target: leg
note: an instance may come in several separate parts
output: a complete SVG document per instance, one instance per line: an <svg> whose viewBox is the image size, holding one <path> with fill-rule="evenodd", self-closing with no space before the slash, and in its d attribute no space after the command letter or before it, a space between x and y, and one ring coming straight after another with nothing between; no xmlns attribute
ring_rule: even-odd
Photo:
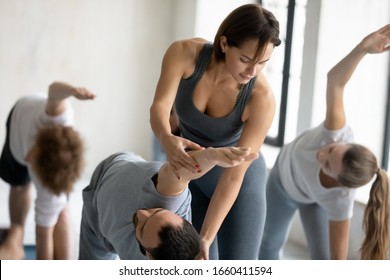
<svg viewBox="0 0 390 280"><path fill-rule="evenodd" d="M30 179L27 167L19 163L14 157L10 149L10 132L12 110L8 117L6 125L6 138L0 158L0 178L11 185L11 188L9 196L9 209L11 224L15 224L24 226L31 202L31 186Z"/></svg>
<svg viewBox="0 0 390 280"><path fill-rule="evenodd" d="M11 224L16 224L21 225L23 228L30 208L31 202L31 183L28 183L24 185L15 186L11 186L9 197L9 208Z"/></svg>
<svg viewBox="0 0 390 280"><path fill-rule="evenodd" d="M11 186L9 197L9 209L11 225L17 226L18 233L21 228L21 243L23 246L24 228L25 224L28 213L30 208L31 202L31 183L28 183L22 186Z"/></svg>
<svg viewBox="0 0 390 280"><path fill-rule="evenodd" d="M299 210L305 234L307 239L311 257L313 259L330 259L329 234L329 223L326 211L316 204L310 204L308 205L303 205L299 207Z"/></svg>
<svg viewBox="0 0 390 280"><path fill-rule="evenodd" d="M19 260L24 258L23 237L23 228L19 225L11 225L11 226L7 231L6 235L5 240L0 243L0 260Z"/></svg>
<svg viewBox="0 0 390 280"><path fill-rule="evenodd" d="M261 154L260 157L252 163L246 172L239 195L224 221L218 233L218 245L220 259L237 260L253 260L257 259L264 226L266 210L265 188L266 182L266 165L263 157Z"/></svg>
<svg viewBox="0 0 390 280"><path fill-rule="evenodd" d="M61 260L68 260L74 258L73 249L73 236L71 219L68 207L67 205L62 211L54 228L53 238L54 246L54 259Z"/></svg>
<svg viewBox="0 0 390 280"><path fill-rule="evenodd" d="M192 198L191 206L192 208L192 223L198 232L200 232L203 222L210 200L199 188L195 183L191 182L190 187ZM216 239L212 244L209 249L209 259L214 260L218 260L218 249Z"/></svg>
<svg viewBox="0 0 390 280"><path fill-rule="evenodd" d="M296 203L289 198L280 181L276 163L274 169L272 169L267 182L267 211L264 232L260 249L259 259L279 259L283 247L286 241L293 216L296 211L297 207Z"/></svg>

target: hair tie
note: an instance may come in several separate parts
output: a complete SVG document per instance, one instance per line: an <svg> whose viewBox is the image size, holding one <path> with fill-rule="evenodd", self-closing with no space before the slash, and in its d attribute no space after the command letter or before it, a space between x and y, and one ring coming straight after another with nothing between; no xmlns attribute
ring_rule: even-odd
<svg viewBox="0 0 390 280"><path fill-rule="evenodd" d="M376 172L377 176L379 175L381 169L379 167Z"/></svg>

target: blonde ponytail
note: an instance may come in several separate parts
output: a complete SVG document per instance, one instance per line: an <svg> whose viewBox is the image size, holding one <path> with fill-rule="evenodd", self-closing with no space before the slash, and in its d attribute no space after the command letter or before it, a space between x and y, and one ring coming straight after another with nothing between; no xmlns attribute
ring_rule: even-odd
<svg viewBox="0 0 390 280"><path fill-rule="evenodd" d="M377 173L377 177L371 188L369 200L364 213L363 228L365 233L365 237L360 250L361 255L361 259L370 259L381 260L389 258L390 244L390 183L389 178L385 170L378 169Z"/></svg>

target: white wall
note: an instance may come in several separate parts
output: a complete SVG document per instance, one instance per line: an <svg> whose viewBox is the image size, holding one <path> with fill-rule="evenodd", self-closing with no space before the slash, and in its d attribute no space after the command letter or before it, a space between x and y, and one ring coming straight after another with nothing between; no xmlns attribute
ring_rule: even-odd
<svg viewBox="0 0 390 280"><path fill-rule="evenodd" d="M55 80L59 80L86 87L95 91L98 96L94 102L85 102L71 101L75 109L76 125L86 140L87 146L87 162L86 177L95 168L99 161L111 153L123 150L134 150L150 160L152 134L149 123L149 109L159 74L162 57L167 47L175 36L192 36L194 27L194 9L186 7L195 1L161 0L99 0L29 0L0 0L0 121L3 127L0 131L0 144L4 144L5 134L4 124L10 108L18 98L33 90L46 91L48 84ZM180 16L176 16L176 8L180 12Z"/></svg>
<svg viewBox="0 0 390 280"><path fill-rule="evenodd" d="M229 13L238 7L245 4L258 2L255 0L229 0L231 1L223 0L197 0L196 10L195 35L197 37L201 37L213 42L219 26Z"/></svg>

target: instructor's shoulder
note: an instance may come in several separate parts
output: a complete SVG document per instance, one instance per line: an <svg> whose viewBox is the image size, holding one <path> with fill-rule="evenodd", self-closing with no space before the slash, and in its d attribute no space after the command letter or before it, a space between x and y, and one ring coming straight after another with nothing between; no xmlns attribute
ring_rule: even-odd
<svg viewBox="0 0 390 280"><path fill-rule="evenodd" d="M200 38L193 38L189 39L179 40L172 42L167 51L167 53L170 53L180 57L194 61L196 61L200 51L203 47L206 42L208 42L204 39Z"/></svg>

